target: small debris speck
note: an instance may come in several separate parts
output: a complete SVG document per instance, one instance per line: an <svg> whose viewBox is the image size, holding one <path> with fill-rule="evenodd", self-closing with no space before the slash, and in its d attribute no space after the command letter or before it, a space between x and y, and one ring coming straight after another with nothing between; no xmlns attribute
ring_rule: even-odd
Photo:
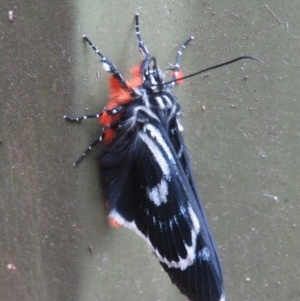
<svg viewBox="0 0 300 301"><path fill-rule="evenodd" d="M8 13L8 20L11 22L15 21L14 20L14 15L13 10L9 10Z"/></svg>

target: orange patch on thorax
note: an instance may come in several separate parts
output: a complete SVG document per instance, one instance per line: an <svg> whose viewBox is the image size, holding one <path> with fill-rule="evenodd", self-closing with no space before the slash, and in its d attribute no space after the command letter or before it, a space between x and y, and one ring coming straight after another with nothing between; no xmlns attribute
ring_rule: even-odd
<svg viewBox="0 0 300 301"><path fill-rule="evenodd" d="M109 101L103 111L99 119L99 123L105 127L104 142L108 143L112 141L117 134L117 130L110 128L113 124L114 125L120 121L122 113L122 110L112 114L112 110L120 106L128 104L134 100L133 97L134 89L142 85L143 84L143 80L141 72L141 62L135 66L130 69L131 77L126 83L126 87L123 86L119 80L115 76L111 75L109 81L109 86L110 90L109 95Z"/></svg>

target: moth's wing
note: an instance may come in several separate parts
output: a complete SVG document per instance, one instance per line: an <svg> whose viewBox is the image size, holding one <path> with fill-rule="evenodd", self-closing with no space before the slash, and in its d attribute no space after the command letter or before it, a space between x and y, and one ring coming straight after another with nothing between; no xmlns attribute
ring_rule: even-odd
<svg viewBox="0 0 300 301"><path fill-rule="evenodd" d="M190 160L188 153L182 134L183 128L179 122L177 116L173 116L169 123L169 131L168 129L169 138L171 142L178 159L182 167L182 168L190 182L190 183L193 188L195 192L197 195L197 191L193 177L193 175Z"/></svg>
<svg viewBox="0 0 300 301"><path fill-rule="evenodd" d="M151 124L145 125L134 133L120 135L110 147L103 149L100 157L102 169L102 179L111 208L109 217L118 223L134 231L145 240L167 273L180 290L192 300L203 301L220 301L223 297L222 275L217 253L202 209L191 182L183 168L174 148L165 129L158 124Z"/></svg>
<svg viewBox="0 0 300 301"><path fill-rule="evenodd" d="M202 209L201 203L201 199L196 186L194 176L190 159L182 134L183 129L176 115L169 121L169 129L168 131L169 137L182 169L186 176L192 190L195 196L194 200L195 199L199 201L194 204L194 206L199 207L199 214L201 215L202 223L205 224L207 234L203 241L210 241L211 248L214 249L214 260L219 271L220 283L223 283L222 274L218 253L211 233L210 228L205 215ZM225 301L225 296L223 293L222 297Z"/></svg>

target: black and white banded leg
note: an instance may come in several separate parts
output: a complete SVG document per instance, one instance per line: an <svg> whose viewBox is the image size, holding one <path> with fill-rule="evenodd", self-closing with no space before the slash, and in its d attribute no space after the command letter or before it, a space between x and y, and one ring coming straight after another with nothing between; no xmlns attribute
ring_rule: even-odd
<svg viewBox="0 0 300 301"><path fill-rule="evenodd" d="M94 140L88 147L79 157L73 164L74 167L76 167L90 152L95 146L98 146L96 145L102 141L103 134L102 136L101 134L101 136Z"/></svg>
<svg viewBox="0 0 300 301"><path fill-rule="evenodd" d="M86 35L83 35L83 37L84 41L88 43L95 52L98 56L99 55L103 69L108 72L111 73L119 80L123 87L127 88L127 86L126 82L124 78L113 63L102 54L99 50L91 41Z"/></svg>
<svg viewBox="0 0 300 301"><path fill-rule="evenodd" d="M63 118L70 122L79 122L83 120L89 119L98 118L102 115L100 114L92 114L94 115L90 115L76 116L72 116L64 115Z"/></svg>
<svg viewBox="0 0 300 301"><path fill-rule="evenodd" d="M88 147L73 164L74 167L76 167L88 154L96 145L102 141L102 134L101 136L94 140ZM100 118L101 114L94 114L92 115L75 116L71 116L65 115L63 117L64 119L70 122L79 122L83 120L90 119Z"/></svg>
<svg viewBox="0 0 300 301"><path fill-rule="evenodd" d="M177 83L176 79L177 79L176 75L179 70L181 61L182 54L186 47L194 38L193 36L192 36L188 38L178 50L177 53L175 64L175 65L170 69L174 71L171 81L168 85L170 87L172 87L176 85Z"/></svg>

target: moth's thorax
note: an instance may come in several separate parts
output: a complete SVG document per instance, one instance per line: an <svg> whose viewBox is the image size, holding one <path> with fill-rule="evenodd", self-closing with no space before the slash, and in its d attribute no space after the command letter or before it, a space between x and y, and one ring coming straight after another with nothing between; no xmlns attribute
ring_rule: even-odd
<svg viewBox="0 0 300 301"><path fill-rule="evenodd" d="M176 118L179 113L179 106L176 97L172 93L164 91L154 92L150 92L141 87L135 89L136 98L124 109L120 117L119 124L119 129L123 129L125 131L134 131L144 125L149 123L162 124L168 123L172 118Z"/></svg>

